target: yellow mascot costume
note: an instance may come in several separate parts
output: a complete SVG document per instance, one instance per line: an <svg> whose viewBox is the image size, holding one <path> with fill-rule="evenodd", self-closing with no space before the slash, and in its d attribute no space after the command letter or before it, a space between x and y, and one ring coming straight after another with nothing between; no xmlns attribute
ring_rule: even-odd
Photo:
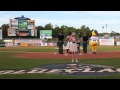
<svg viewBox="0 0 120 90"><path fill-rule="evenodd" d="M95 54L96 54L98 45L99 43L98 32L96 30L92 32L92 36L90 38L90 45L92 49L92 53Z"/></svg>

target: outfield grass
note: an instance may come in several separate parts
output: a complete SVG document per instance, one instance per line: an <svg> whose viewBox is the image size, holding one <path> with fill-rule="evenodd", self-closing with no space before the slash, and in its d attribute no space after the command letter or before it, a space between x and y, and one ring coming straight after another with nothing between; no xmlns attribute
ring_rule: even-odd
<svg viewBox="0 0 120 90"><path fill-rule="evenodd" d="M0 47L0 51L20 51L33 52L57 52L57 51L56 47L57 48L56 46L52 47L48 46L50 47L42 46L40 47ZM120 46L99 46L98 49L98 51L102 52L107 51L120 51ZM88 47L88 51L91 51L91 47L89 45ZM66 52L66 50L63 51ZM82 48L82 47L81 46L81 48Z"/></svg>
<svg viewBox="0 0 120 90"><path fill-rule="evenodd" d="M46 60L42 59L37 59L21 58L17 58L12 56L19 53L25 53L23 52L9 52L12 51L17 51L34 52L55 52L58 50L54 49L57 47L22 47L6 48L2 47L1 49L0 47L0 70L11 69L30 69L43 65L59 63L70 63L70 61L68 58L67 60L61 59L63 60L57 59L53 59L49 60L45 59ZM101 79L105 79L103 78L110 79L108 78L113 79L117 79L119 78L120 80L120 74L118 74L107 76L93 76L95 77L91 76L92 77L84 76L67 76L51 74L24 74L20 75L0 75L0 79L85 79L90 78L97 79L95 78ZM120 68L120 58L108 58L106 59L87 59L79 60L79 63L97 64L100 64L104 65L113 66L119 68ZM111 46L107 47L103 46L100 46L98 49L99 52L108 51L120 51L120 46ZM88 51L90 51L90 47L88 47ZM7 52L4 52L5 51Z"/></svg>

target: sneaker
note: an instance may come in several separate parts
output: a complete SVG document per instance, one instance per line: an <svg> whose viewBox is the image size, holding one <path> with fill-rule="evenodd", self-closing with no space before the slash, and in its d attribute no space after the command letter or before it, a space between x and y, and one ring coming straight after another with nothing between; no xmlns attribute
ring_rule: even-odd
<svg viewBox="0 0 120 90"><path fill-rule="evenodd" d="M96 52L93 53L96 54Z"/></svg>
<svg viewBox="0 0 120 90"><path fill-rule="evenodd" d="M88 52L88 54L94 54L92 52Z"/></svg>
<svg viewBox="0 0 120 90"><path fill-rule="evenodd" d="M53 53L56 54L58 53Z"/></svg>
<svg viewBox="0 0 120 90"><path fill-rule="evenodd" d="M77 62L78 62L77 58L76 61Z"/></svg>
<svg viewBox="0 0 120 90"><path fill-rule="evenodd" d="M82 55L84 54L79 54Z"/></svg>
<svg viewBox="0 0 120 90"><path fill-rule="evenodd" d="M74 59L71 61L74 62Z"/></svg>
<svg viewBox="0 0 120 90"><path fill-rule="evenodd" d="M66 57L68 54L65 54Z"/></svg>
<svg viewBox="0 0 120 90"><path fill-rule="evenodd" d="M93 54L96 54L96 52L93 52Z"/></svg>

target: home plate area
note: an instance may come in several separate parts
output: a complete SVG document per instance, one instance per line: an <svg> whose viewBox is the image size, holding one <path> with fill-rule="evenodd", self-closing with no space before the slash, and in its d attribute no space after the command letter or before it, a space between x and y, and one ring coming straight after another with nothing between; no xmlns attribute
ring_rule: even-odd
<svg viewBox="0 0 120 90"><path fill-rule="evenodd" d="M46 65L37 67L29 70L2 70L0 71L0 75L7 74L38 74L42 73L51 74L68 75L77 76L101 76L115 74L120 72L120 68L115 68L110 66L100 65L84 64L49 64L51 65Z"/></svg>
<svg viewBox="0 0 120 90"><path fill-rule="evenodd" d="M78 76L100 76L118 73L120 69L116 69L116 68L110 66L100 65L85 64L50 64L52 65L41 66L40 69L43 68L41 69L46 69L48 70L44 71L44 73L53 74L67 75ZM35 68L38 69L40 68Z"/></svg>

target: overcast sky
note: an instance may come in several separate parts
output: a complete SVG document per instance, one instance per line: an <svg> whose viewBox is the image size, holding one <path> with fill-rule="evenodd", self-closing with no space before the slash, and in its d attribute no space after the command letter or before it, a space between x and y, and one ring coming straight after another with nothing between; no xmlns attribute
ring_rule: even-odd
<svg viewBox="0 0 120 90"><path fill-rule="evenodd" d="M43 26L49 23L52 23L53 25L53 26L57 25L59 26L63 25L72 26L76 28L80 28L82 25L86 25L87 26L91 28L89 29L94 29L98 30L99 34L101 32L107 32L105 31L109 32L113 31L118 32L120 33L120 11L0 11L0 27L2 24L6 24L8 23L10 18L13 19L16 17L19 17L23 15L26 17L30 18L36 21L36 26L41 25ZM106 29L106 25L107 23L107 27ZM104 27L104 29L101 28Z"/></svg>

